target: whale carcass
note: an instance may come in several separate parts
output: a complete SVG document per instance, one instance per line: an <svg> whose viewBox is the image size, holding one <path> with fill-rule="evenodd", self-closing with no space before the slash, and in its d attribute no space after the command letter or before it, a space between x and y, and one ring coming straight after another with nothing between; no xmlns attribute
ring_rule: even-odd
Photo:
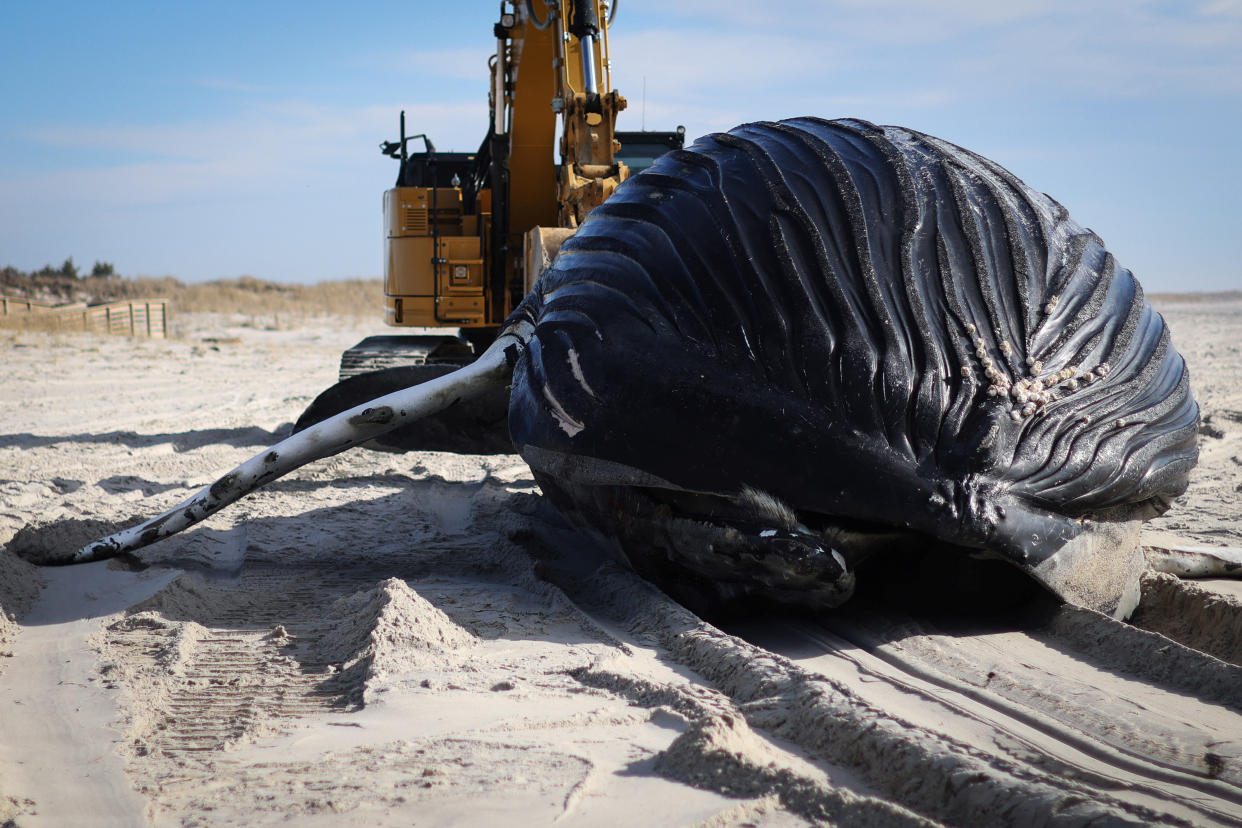
<svg viewBox="0 0 1242 828"><path fill-rule="evenodd" d="M79 549L71 560L88 561L129 551L181 530L292 469L507 383L511 385L508 422L512 441L552 503L576 522L615 541L619 554L640 573L673 592L725 603L755 599L820 610L849 598L860 564L895 547L925 544L1011 563L1068 601L1122 616L1133 607L1143 563L1136 528L1183 492L1197 456L1198 413L1184 363L1134 277L1057 203L981 156L915 131L852 120L800 119L743 125L663 156L590 215L477 362L453 374L384 396L312 426L261 453L166 514Z"/></svg>

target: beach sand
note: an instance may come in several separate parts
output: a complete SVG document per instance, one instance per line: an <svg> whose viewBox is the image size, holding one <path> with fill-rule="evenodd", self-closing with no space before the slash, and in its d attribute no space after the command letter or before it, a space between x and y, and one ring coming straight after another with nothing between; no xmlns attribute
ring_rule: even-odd
<svg viewBox="0 0 1242 828"><path fill-rule="evenodd" d="M1133 624L1045 601L1005 619L864 600L818 618L759 617L713 626L675 604L562 522L541 498L527 468L516 455L396 454L359 449L308 465L188 531L141 552L145 570L110 562L44 569L0 552L0 826L359 825L845 825L1242 824L1242 589L1238 582L1150 576ZM171 340L146 340L0 330L0 543L65 551L116 523L154 516L284 435L317 393L334 382L340 352L383 326L334 317L264 319L184 313ZM1242 546L1242 303L1158 302L1187 361L1203 416L1200 460L1189 490L1145 536L1154 545Z"/></svg>

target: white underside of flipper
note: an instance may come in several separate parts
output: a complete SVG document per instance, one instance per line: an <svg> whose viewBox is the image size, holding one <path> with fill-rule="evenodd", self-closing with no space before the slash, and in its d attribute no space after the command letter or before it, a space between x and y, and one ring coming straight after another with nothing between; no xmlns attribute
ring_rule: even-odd
<svg viewBox="0 0 1242 828"><path fill-rule="evenodd" d="M112 557L132 551L186 529L251 492L308 463L347 450L394 429L439 412L509 380L513 362L506 350L524 347L525 323L506 330L476 361L452 373L373 400L317 423L256 455L177 506L152 519L85 546L62 563L78 563Z"/></svg>

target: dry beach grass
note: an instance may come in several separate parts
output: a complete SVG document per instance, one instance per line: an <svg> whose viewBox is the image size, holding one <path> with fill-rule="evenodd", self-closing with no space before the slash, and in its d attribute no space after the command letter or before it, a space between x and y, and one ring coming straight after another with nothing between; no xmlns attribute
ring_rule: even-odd
<svg viewBox="0 0 1242 828"><path fill-rule="evenodd" d="M123 279L90 277L79 279L56 278L34 279L8 270L0 281L0 295L58 305L69 303L99 304L121 300L164 299L169 300L174 326L177 313L214 313L239 314L248 317L252 326L291 327L301 325L309 317L327 314L364 321L382 318L382 281L378 279L353 279L322 282L308 285L274 283L248 277L187 284L172 277ZM0 329L51 332L67 331L73 329L54 314L36 313L0 314Z"/></svg>
<svg viewBox="0 0 1242 828"><path fill-rule="evenodd" d="M307 466L185 534L150 548L142 572L107 564L39 570L5 553L0 563L0 824L21 825L368 825L521 823L570 825L1045 824L1239 824L1242 817L1242 591L1235 582L1152 579L1135 625L1042 603L1020 617L980 618L862 601L826 618L755 618L721 629L695 617L618 566L547 511L525 466L513 455L385 454L359 450ZM46 541L73 544L73 520L114 521L155 514L275 440L319 390L334 382L338 353L367 334L380 333L373 282L361 298L324 291L312 303L287 292L228 284L180 309L171 340L134 340L26 330L0 330L5 393L0 410L0 544L31 523L63 527ZM1242 298L1157 297L1191 372L1204 417L1201 458L1189 492L1149 530L1158 541L1242 546Z"/></svg>

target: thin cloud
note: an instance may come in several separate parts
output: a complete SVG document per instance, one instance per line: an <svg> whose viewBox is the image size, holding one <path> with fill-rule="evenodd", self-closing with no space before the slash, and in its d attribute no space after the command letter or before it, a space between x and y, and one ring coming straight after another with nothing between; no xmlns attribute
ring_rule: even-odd
<svg viewBox="0 0 1242 828"><path fill-rule="evenodd" d="M1201 14L1207 16L1218 16L1233 17L1242 19L1242 0L1216 0L1216 2L1201 3L1197 10Z"/></svg>
<svg viewBox="0 0 1242 828"><path fill-rule="evenodd" d="M25 131L26 139L53 147L96 148L133 156L135 160L118 163L92 159L89 151L79 153L79 166L72 170L10 176L0 200L43 202L61 199L70 190L76 199L95 204L131 205L173 203L185 198L200 199L270 193L383 160L377 148L381 140L395 137L398 105L336 108L286 100L224 122L184 122L149 125L90 126L73 130L54 125ZM477 106L465 102L458 104L431 104L406 106L408 123L445 126L436 142L449 149L457 138L467 147L479 140L453 124L474 123Z"/></svg>
<svg viewBox="0 0 1242 828"><path fill-rule="evenodd" d="M814 80L859 70L848 79L870 91L884 91L865 75L870 74L890 85L989 89L1003 81L1007 88L1055 87L1087 94L1237 94L1242 88L1242 0L1219 0L1194 6L1138 0L1107 0L1086 4L1033 0L998 3L981 0L948 0L933 5L917 0L838 0L830 3L778 0L760 4L738 0L692 0L671 13L694 17L699 25L692 35L684 28L616 35L620 66L655 66L668 81L694 88L719 78L743 90L767 84L779 95L784 86L812 87ZM927 68L920 76L889 77L888 67L913 61ZM621 12L633 4L650 8L652 16L662 16L654 2L627 0Z"/></svg>
<svg viewBox="0 0 1242 828"><path fill-rule="evenodd" d="M200 78L192 81L193 85L201 88L249 94L263 94L275 91L273 87L223 78Z"/></svg>
<svg viewBox="0 0 1242 828"><path fill-rule="evenodd" d="M1166 19L1140 10L1105 23L1090 17L1058 17L996 33L989 47L960 52L948 64L962 78L1000 78L1027 88L1058 89L1092 95L1134 97L1185 94L1236 94L1242 91L1242 48L1242 25L1207 25L1198 19Z"/></svg>
<svg viewBox="0 0 1242 828"><path fill-rule="evenodd" d="M424 77L486 82L488 77L488 62L495 49L477 48L444 49L411 51L401 55L391 62L391 67L405 71L414 72Z"/></svg>
<svg viewBox="0 0 1242 828"><path fill-rule="evenodd" d="M684 33L668 30L650 30L610 36L614 64L614 85L634 103L640 98L644 77L650 95L657 89L683 100L706 95L709 89L714 103L729 107L729 97L758 94L770 97L800 93L814 87L834 70L836 61L832 56L811 48L806 41L791 35L731 32L707 38L686 39ZM729 90L730 96L719 96L720 89Z"/></svg>

